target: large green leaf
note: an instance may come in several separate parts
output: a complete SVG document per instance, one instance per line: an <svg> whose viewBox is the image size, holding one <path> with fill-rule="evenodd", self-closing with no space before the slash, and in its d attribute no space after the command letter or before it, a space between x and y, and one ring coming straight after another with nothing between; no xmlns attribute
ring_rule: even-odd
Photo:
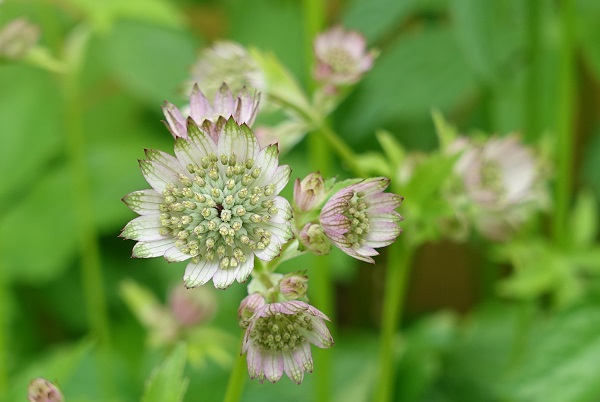
<svg viewBox="0 0 600 402"><path fill-rule="evenodd" d="M0 66L0 86L2 95L0 97L0 152L0 170L2 177L0 184L0 218L18 204L30 192L32 187L39 179L43 169L56 158L61 148L62 134L62 122L60 104L56 99L59 90L52 76L42 71L15 65L11 66Z"/></svg>
<svg viewBox="0 0 600 402"><path fill-rule="evenodd" d="M506 383L506 393L514 402L578 402L597 401L600 397L600 376L597 369L600 358L600 308L596 306L584 306L573 310L567 311L553 320L546 326L540 328L521 366L510 381Z"/></svg>
<svg viewBox="0 0 600 402"><path fill-rule="evenodd" d="M384 50L371 71L354 95L338 114L344 117L340 119L341 132L351 135L368 133L373 129L383 126L392 120L429 118L430 111L435 108L446 111L459 101L473 95L475 88L475 80L469 69L466 61L459 50L458 45L449 29L442 27L428 29L401 37L392 48Z"/></svg>
<svg viewBox="0 0 600 402"><path fill-rule="evenodd" d="M43 283L55 278L66 270L75 251L77 240L75 220L75 210L72 199L71 172L63 165L46 172L28 191L0 222L0 244L3 250L0 254L1 264L9 279L27 281L33 283Z"/></svg>
<svg viewBox="0 0 600 402"><path fill-rule="evenodd" d="M126 89L143 101L151 105L159 105L165 100L176 101L179 97L183 82L189 79L189 69L195 58L197 45L189 33L146 23L131 21L119 21L103 40L104 50L107 64L118 80Z"/></svg>

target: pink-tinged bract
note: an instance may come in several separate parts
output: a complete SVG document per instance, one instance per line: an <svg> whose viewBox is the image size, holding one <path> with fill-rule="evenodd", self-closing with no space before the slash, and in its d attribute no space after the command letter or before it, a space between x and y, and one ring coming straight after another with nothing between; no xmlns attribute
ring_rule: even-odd
<svg viewBox="0 0 600 402"><path fill-rule="evenodd" d="M284 372L294 383L301 384L305 372L313 372L313 363L310 347L311 343L320 348L328 348L334 345L333 339L324 322L330 319L317 309L304 302L295 300L291 301L266 304L256 310L250 321L245 333L242 348L242 353L246 353L249 374L252 379L258 378L261 383L266 379L274 383L279 380Z"/></svg>
<svg viewBox="0 0 600 402"><path fill-rule="evenodd" d="M188 127L187 120L189 116L197 125L201 125L203 130L211 136L214 141L218 142L218 135L221 131L226 120L232 117L238 125L245 124L251 127L256 117L260 99L260 94L256 92L252 93L245 86L235 97L228 86L224 82L216 94L212 103L208 100L200 90L197 84L194 85L190 98L189 110L185 114L172 104L166 101L162 107L167 127L175 139L180 137L188 140Z"/></svg>
<svg viewBox="0 0 600 402"><path fill-rule="evenodd" d="M152 189L133 192L122 199L138 216L123 228L122 237L138 241L133 250L133 257L146 258L162 256L170 262L190 260L184 274L185 287L198 287L213 279L215 287L223 289L235 281L245 282L254 267L254 255L263 260L271 260L279 255L282 245L292 238L291 207L288 201L278 195L289 180L290 166L279 166L277 145L260 148L252 131L245 124L239 125L231 118L226 122L217 122L222 128L216 141L192 120L188 120L188 139L178 137L175 141L175 157L160 151L146 150L146 159L140 161L142 172Z"/></svg>
<svg viewBox="0 0 600 402"><path fill-rule="evenodd" d="M347 254L362 261L374 263L372 256L379 255L375 249L389 245L398 237L402 230L398 225L402 218L395 210L403 201L403 197L392 193L383 193L389 184L389 179L381 177L368 179L344 188L332 196L323 207L319 220L327 237L339 248Z"/></svg>

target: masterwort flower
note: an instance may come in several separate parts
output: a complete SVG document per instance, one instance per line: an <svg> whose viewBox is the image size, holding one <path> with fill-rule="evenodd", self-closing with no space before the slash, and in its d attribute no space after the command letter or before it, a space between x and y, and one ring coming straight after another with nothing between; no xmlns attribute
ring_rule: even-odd
<svg viewBox="0 0 600 402"><path fill-rule="evenodd" d="M188 140L187 119L188 115L209 134L215 142L218 141L218 135L222 128L219 122L223 123L231 116L239 125L245 124L251 127L256 117L261 94L256 92L252 93L244 86L235 98L227 85L223 83L215 95L212 105L200 90L197 84L194 85L190 98L189 111L183 113L173 104L166 102L162 107L168 128L174 138L180 137ZM225 119L218 120L221 116Z"/></svg>
<svg viewBox="0 0 600 402"><path fill-rule="evenodd" d="M375 56L375 51L366 52L366 40L359 32L346 30L340 26L336 26L321 34L315 39L314 48L317 63L315 68L314 75L317 80L324 83L336 86L353 84L359 81L364 73L371 69Z"/></svg>
<svg viewBox="0 0 600 402"><path fill-rule="evenodd" d="M227 83L234 93L241 91L245 87L256 89L260 89L264 87L264 76L257 63L243 46L237 43L228 41L219 41L214 43L212 47L203 50L198 60L192 69L192 84L197 83L206 95L210 97L214 96L223 82Z"/></svg>
<svg viewBox="0 0 600 402"><path fill-rule="evenodd" d="M402 231L398 224L403 218L394 210L403 202L403 197L392 193L383 193L389 184L389 179L381 177L367 179L338 191L324 206L321 212L319 220L326 235L335 245L347 254L353 257L367 262L374 263L372 256L379 255L375 248L387 246L393 242Z"/></svg>
<svg viewBox="0 0 600 402"><path fill-rule="evenodd" d="M291 207L288 201L278 195L287 183L290 175L289 165L279 166L277 145L260 148L252 131L245 124L239 125L231 118L224 125L217 142L192 120L188 120L188 139L178 137L175 141L175 157L160 151L146 150L146 160L140 160L142 173L153 189L133 192L122 199L134 211L141 215L127 224L121 236L138 241L133 250L133 257L147 258L162 256L169 261L191 260L185 271L184 280L186 288L197 287L212 279L216 288L224 289L236 280L243 283L254 267L254 255L263 260L271 260L279 254L282 245L292 237L291 219Z"/></svg>
<svg viewBox="0 0 600 402"><path fill-rule="evenodd" d="M334 345L333 339L323 320L330 319L317 309L304 302L295 300L293 301L265 304L258 308L250 320L245 333L242 348L242 353L247 353L248 370L251 378L258 378L261 383L266 379L272 382L278 381L284 372L293 381L298 384L302 382L305 371L312 372L313 364L310 347L311 343L320 348L328 348Z"/></svg>
<svg viewBox="0 0 600 402"><path fill-rule="evenodd" d="M509 135L504 137L492 137L482 144L475 144L464 138L459 138L451 147L463 151L455 166L455 171L462 180L465 192L471 203L475 206L474 213L475 224L483 235L493 239L504 239L520 225L534 209L544 206L547 197L537 161L532 151L521 143L517 135Z"/></svg>

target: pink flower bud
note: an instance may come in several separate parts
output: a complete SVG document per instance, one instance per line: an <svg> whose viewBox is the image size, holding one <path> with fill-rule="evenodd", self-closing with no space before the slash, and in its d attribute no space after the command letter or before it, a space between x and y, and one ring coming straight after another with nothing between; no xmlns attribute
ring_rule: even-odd
<svg viewBox="0 0 600 402"><path fill-rule="evenodd" d="M296 300L301 299L305 297L308 289L308 279L307 275L302 274L298 273L291 273L284 276L279 283L279 288L281 293L286 299L291 300Z"/></svg>
<svg viewBox="0 0 600 402"><path fill-rule="evenodd" d="M307 223L303 228L299 236L299 240L304 247L311 252L317 255L325 255L329 254L332 248L332 242L329 240L320 224Z"/></svg>
<svg viewBox="0 0 600 402"><path fill-rule="evenodd" d="M319 172L312 172L302 180L296 179L294 187L294 201L298 210L304 212L312 210L322 202L325 196L325 187L323 178Z"/></svg>

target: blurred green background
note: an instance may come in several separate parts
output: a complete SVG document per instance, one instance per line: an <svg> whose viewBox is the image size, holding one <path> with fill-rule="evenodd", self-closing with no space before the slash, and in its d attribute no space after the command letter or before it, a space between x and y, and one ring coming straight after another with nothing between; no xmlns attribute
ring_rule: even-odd
<svg viewBox="0 0 600 402"><path fill-rule="evenodd" d="M169 1L165 0L6 0L0 4L0 26L23 15L41 28L40 42L56 59L68 59L83 25L91 29L76 81L21 62L0 63L0 397L9 402L25 400L27 383L38 375L59 383L69 401L138 401L151 370L163 359L167 351L145 348L146 332L118 294L121 281L131 277L164 300L170 287L180 284L185 264L169 264L161 259L130 260L132 242L117 238L120 230L134 215L120 200L126 193L147 187L136 162L146 147L170 151L173 139L162 124L161 104L165 99L182 106L181 86L201 48L222 37L274 52L305 85L311 61L306 57L302 3L296 0ZM560 107L574 108L574 183L600 196L600 4L595 0L564 1L570 6L572 57L575 79L573 103L565 104L559 93L561 49L564 38L560 25L562 2L545 0L341 0L324 3L328 24L340 23L365 33L370 46L382 51L373 69L332 115L333 125L355 150L377 150L374 132L381 128L391 131L408 149L429 150L437 146L430 110L438 109L463 132L478 129L491 133L521 132L529 143L556 131ZM545 308L535 312L497 296L494 281L510 269L485 260L479 243L457 244L445 242L423 246L416 259L408 291L403 336L399 334L395 401L597 401L600 397L600 287L593 277L581 302L563 312ZM384 274L381 266L364 266L335 252L329 259L336 281L336 346L327 352L333 355L332 401L369 401L373 381ZM186 401L217 401L223 398L230 368L209 359L202 366L185 368L189 383ZM247 381L244 401L311 400L314 377L320 375L318 366L300 387L285 378L275 385ZM217 292L219 310L212 324L238 337L236 311L245 289L237 283L226 292ZM306 145L302 143L282 159L293 167L292 179L306 175ZM528 322L522 358L507 364L520 319ZM110 328L102 327L87 294L105 297ZM305 268L308 260L302 257L285 269ZM224 348L236 357L236 343L225 342ZM85 267L100 265L101 279Z"/></svg>

